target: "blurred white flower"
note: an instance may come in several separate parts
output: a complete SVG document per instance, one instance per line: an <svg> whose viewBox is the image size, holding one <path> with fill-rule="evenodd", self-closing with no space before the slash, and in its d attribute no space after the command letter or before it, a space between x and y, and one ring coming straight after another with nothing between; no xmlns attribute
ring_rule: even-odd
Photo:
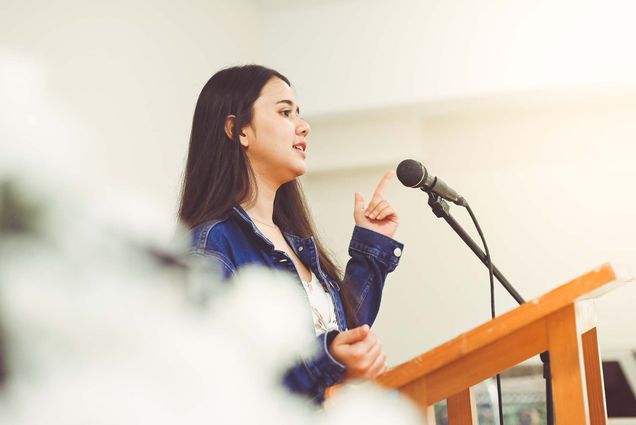
<svg viewBox="0 0 636 425"><path fill-rule="evenodd" d="M237 344L244 344L250 348L251 361L260 363L264 370L272 374L272 378L280 380L282 373L300 357L310 357L314 352L315 334L313 330L311 313L307 306L306 297L301 287L288 276L283 273L259 267L246 267L239 272L233 282L231 290L212 305L211 309L218 320L230 325Z"/></svg>
<svg viewBox="0 0 636 425"><path fill-rule="evenodd" d="M310 311L302 288L287 275L263 268L244 268L231 283L219 284L215 271L200 257L188 272L184 263L163 261L161 255L171 256L170 248L149 245L153 239L134 234L128 240L125 223L113 232L113 223L126 221L86 213L80 198L69 204L14 181L7 187L23 195L21 202L0 202L0 219L12 208L26 213L18 227L0 227L0 323L5 332L9 379L0 390L0 422L16 425L57 424L133 424L274 423L279 424L344 423L353 419L369 423L412 423L413 413L396 396L377 390L340 391L328 404L330 415L324 415L309 401L289 393L282 385L282 373L302 356L310 356L316 348ZM52 218L59 211L68 211L65 217ZM211 295L211 303L200 302Z"/></svg>
<svg viewBox="0 0 636 425"><path fill-rule="evenodd" d="M338 391L327 402L327 414L324 419L324 424L335 425L346 425L354 423L362 423L370 425L398 424L402 425L421 424L423 420L421 413L412 403L399 396L397 392L389 392L382 390L373 384L367 382L359 384L349 385Z"/></svg>

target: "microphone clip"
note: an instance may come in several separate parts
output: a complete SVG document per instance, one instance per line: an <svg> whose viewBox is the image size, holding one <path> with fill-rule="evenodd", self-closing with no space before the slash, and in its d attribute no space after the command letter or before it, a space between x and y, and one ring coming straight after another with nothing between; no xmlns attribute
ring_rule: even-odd
<svg viewBox="0 0 636 425"><path fill-rule="evenodd" d="M428 199L428 204L431 208L435 216L439 218L444 218L450 214L450 206L442 197L431 191L428 191L423 188L420 189L427 193L429 198Z"/></svg>

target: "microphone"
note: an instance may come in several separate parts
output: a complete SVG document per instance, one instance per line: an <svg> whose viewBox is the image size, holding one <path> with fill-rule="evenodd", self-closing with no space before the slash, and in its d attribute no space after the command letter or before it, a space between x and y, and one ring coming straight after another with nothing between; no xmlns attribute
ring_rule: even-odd
<svg viewBox="0 0 636 425"><path fill-rule="evenodd" d="M396 172L397 176L401 183L407 187L418 188L427 192L432 192L445 199L461 206L466 206L466 200L456 192L443 181L437 177L429 174L424 166L419 162L411 159L407 159L399 163Z"/></svg>

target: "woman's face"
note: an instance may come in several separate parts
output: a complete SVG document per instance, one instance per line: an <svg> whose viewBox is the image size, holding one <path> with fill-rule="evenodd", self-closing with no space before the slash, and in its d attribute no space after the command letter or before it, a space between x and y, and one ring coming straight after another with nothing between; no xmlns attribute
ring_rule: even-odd
<svg viewBox="0 0 636 425"><path fill-rule="evenodd" d="M305 161L307 144L306 139L310 129L308 123L299 117L299 109L293 89L279 78L274 77L269 80L262 89L259 97L253 105L253 115L252 122L242 129L241 143L246 147L247 155L254 171L259 178L271 184L281 185L305 173L306 169Z"/></svg>

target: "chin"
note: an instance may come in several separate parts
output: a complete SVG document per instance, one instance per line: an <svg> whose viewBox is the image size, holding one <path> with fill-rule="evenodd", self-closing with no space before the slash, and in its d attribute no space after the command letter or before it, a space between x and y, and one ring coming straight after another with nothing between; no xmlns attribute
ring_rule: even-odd
<svg viewBox="0 0 636 425"><path fill-rule="evenodd" d="M298 169L297 168L297 172L296 177L299 177L305 174L307 170L307 167L304 165Z"/></svg>
<svg viewBox="0 0 636 425"><path fill-rule="evenodd" d="M303 162L297 162L289 167L290 173L294 176L291 178L296 178L301 176L305 174L307 170L307 169L305 161L301 161Z"/></svg>
<svg viewBox="0 0 636 425"><path fill-rule="evenodd" d="M303 164L304 165L297 170L298 171L296 177L299 177L303 175L307 172L307 167Z"/></svg>
<svg viewBox="0 0 636 425"><path fill-rule="evenodd" d="M291 170L283 180L282 184L288 183L305 174L306 170L306 166L301 168L296 168Z"/></svg>

